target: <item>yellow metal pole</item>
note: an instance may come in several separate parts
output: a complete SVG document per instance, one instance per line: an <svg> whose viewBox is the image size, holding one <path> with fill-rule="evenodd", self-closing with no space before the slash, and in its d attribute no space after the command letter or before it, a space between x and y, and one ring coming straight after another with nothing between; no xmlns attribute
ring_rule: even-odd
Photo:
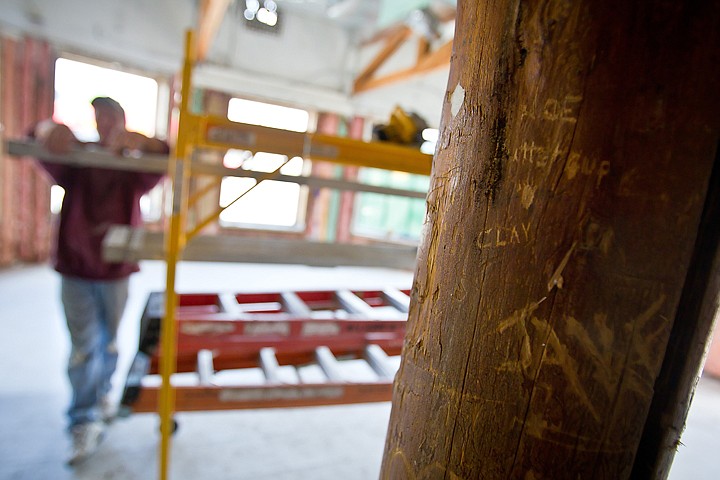
<svg viewBox="0 0 720 480"><path fill-rule="evenodd" d="M190 163L192 117L188 109L191 90L191 76L194 57L192 32L188 31L186 36L185 57L182 75L181 98L177 139L174 154L171 158L169 175L172 181L173 201L169 228L166 238L166 269L165 315L162 323L160 369L162 381L159 397L158 411L160 419L161 440L160 445L159 472L161 480L167 480L170 456L171 436L173 432L174 392L171 383L171 378L176 368L177 341L176 320L177 295L175 291L176 269L185 243L184 228L187 211L187 203Z"/></svg>

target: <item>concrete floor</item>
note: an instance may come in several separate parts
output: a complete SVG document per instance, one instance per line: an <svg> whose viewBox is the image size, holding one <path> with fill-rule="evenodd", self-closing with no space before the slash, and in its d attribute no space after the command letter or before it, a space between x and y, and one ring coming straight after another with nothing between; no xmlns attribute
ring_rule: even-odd
<svg viewBox="0 0 720 480"><path fill-rule="evenodd" d="M70 446L64 432L64 410L70 394L64 371L69 345L58 298L58 277L48 266L19 267L0 271L0 323L3 333L0 337L0 480L85 479L141 480L158 478L157 447L158 443L157 420L153 414L137 414L113 424L97 454L73 470L64 464ZM391 405L387 403L290 409L178 414L180 429L173 439L171 479L254 479L328 479L361 480L377 478ZM413 276L409 272L356 268L315 269L301 266L190 263L179 266L178 291L268 291L295 289L409 287ZM720 435L720 381L706 377L700 381L670 479L714 480L720 477L720 461L716 458ZM126 372L137 341L136 326L148 292L164 288L164 266L159 262L143 262L142 271L131 280L131 298L120 334L121 354L119 372ZM118 394L122 378L116 378Z"/></svg>

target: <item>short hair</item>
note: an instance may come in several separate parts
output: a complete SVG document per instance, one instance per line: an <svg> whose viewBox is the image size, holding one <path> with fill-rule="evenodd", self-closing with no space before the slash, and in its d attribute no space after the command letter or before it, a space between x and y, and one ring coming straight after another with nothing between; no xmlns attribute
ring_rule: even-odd
<svg viewBox="0 0 720 480"><path fill-rule="evenodd" d="M109 97L96 97L90 102L94 108L101 107L106 107L118 113L125 119L125 111L121 105L115 100Z"/></svg>

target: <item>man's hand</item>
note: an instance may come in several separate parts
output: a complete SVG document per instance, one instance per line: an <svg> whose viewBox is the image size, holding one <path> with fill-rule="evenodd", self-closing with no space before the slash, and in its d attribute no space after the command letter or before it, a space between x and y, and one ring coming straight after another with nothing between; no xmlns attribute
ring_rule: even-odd
<svg viewBox="0 0 720 480"><path fill-rule="evenodd" d="M115 153L120 154L126 151L137 151L151 153L167 153L167 147L165 143L156 139L147 137L139 133L135 132L127 131L123 129L114 133L107 143L106 148Z"/></svg>
<svg viewBox="0 0 720 480"><path fill-rule="evenodd" d="M78 142L71 130L64 124L58 124L49 119L39 123L35 130L35 136L39 143L49 152L55 154L68 154Z"/></svg>

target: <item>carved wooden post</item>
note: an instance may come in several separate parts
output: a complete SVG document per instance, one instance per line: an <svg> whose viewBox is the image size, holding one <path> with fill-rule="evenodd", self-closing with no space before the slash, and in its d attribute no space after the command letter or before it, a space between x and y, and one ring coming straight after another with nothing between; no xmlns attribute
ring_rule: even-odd
<svg viewBox="0 0 720 480"><path fill-rule="evenodd" d="M708 192L720 128L719 2L593 0L578 2L559 0L500 0L496 2L459 1L454 50L439 143L427 204L428 214L414 286L406 343L396 383L381 478L525 478L629 478L643 433L675 319L684 312L686 279L697 269L709 270L711 262L698 264L699 225ZM666 446L643 455L647 465L653 455L672 457ZM710 261L716 256L718 236L708 243ZM697 333L711 324L688 323Z"/></svg>

